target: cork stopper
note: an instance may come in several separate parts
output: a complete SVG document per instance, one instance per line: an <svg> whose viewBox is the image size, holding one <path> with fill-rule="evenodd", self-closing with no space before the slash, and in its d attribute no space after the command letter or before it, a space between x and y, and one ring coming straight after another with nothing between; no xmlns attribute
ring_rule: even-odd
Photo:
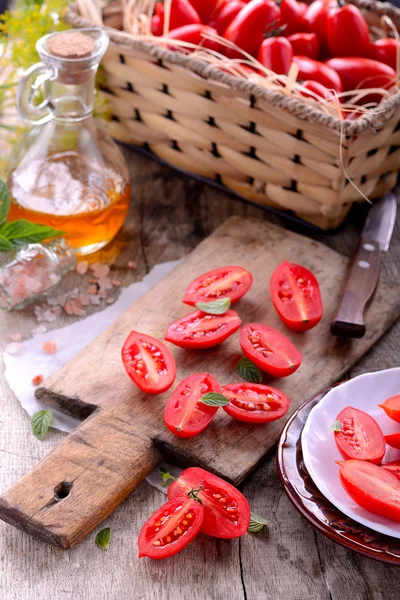
<svg viewBox="0 0 400 600"><path fill-rule="evenodd" d="M51 37L48 41L48 50L53 56L66 59L80 59L89 57L94 51L94 41L91 37L78 32L65 32Z"/></svg>

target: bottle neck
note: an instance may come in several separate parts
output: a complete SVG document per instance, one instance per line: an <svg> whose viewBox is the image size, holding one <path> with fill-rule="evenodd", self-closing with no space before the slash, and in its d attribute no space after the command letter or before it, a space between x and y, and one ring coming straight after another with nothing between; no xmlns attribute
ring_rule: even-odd
<svg viewBox="0 0 400 600"><path fill-rule="evenodd" d="M90 69L80 73L76 73L74 77L67 80L60 75L50 86L50 106L51 104L54 119L67 122L80 121L90 116L93 110L94 102L95 78L97 69Z"/></svg>

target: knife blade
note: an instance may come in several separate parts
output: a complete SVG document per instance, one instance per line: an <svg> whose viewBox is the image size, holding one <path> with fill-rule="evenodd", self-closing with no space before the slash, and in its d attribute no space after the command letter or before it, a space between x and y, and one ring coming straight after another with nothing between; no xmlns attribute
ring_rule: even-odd
<svg viewBox="0 0 400 600"><path fill-rule="evenodd" d="M366 331L364 320L364 311L373 298L379 279L381 252L388 250L395 223L397 210L397 196L398 188L396 190L385 195L370 208L361 236L360 243L349 270L339 307L331 325L331 334L338 336L360 338L364 336Z"/></svg>

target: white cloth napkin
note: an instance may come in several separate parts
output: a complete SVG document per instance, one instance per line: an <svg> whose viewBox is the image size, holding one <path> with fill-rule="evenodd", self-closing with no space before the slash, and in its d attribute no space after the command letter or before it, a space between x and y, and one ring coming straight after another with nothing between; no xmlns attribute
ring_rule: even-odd
<svg viewBox="0 0 400 600"><path fill-rule="evenodd" d="M177 265L179 261L173 261L156 265L142 281L133 284L122 291L117 301L103 310L63 328L38 335L22 343L20 352L16 355L11 355L4 351L3 358L5 366L5 376L11 388L25 410L31 415L46 407L35 398L32 380L36 375L43 375L46 379L77 354L103 331L123 312L135 301L150 289ZM75 427L79 425L80 421L53 409L52 427L67 432L72 432ZM42 351L42 343L47 340L54 341L57 345L57 353L48 355ZM162 491L167 491L160 484L160 478L157 469L148 478L149 482ZM181 470L162 463L178 475Z"/></svg>

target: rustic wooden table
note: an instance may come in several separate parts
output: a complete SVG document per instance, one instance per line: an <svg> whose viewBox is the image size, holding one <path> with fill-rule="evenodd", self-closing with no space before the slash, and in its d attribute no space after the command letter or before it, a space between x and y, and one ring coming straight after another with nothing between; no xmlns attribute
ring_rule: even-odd
<svg viewBox="0 0 400 600"><path fill-rule="evenodd" d="M275 465L275 453L271 453L264 462L244 483L243 490L254 512L269 518L270 539L249 535L239 540L217 540L202 536L181 554L164 562L137 559L137 536L141 525L163 500L159 492L145 482L105 521L112 531L111 545L107 552L96 547L94 533L74 550L62 552L44 544L0 521L0 599L5 600L148 600L182 600L189 597L194 600L394 600L399 598L400 570L353 554L318 534L291 505L280 484ZM113 268L114 274L126 285L140 278L157 263L182 257L232 214L270 220L301 232L300 228L235 199L206 185L181 176L138 155L125 151L131 170L133 184L132 203L128 220L112 247L102 254L107 261L120 252ZM53 430L42 443L30 434L28 417L2 377L0 381L0 494L26 473L63 439L65 434ZM352 371L350 375L397 366L400 347L400 321L380 341ZM334 235L313 234L316 238L343 253L350 254L354 250L365 210L359 209L343 229ZM9 332L20 331L28 338L36 323L32 310L0 316L0 351L4 350ZM400 227L397 226L389 252L384 257L383 268L394 278L400 278ZM57 327L72 322L73 317L66 317L47 327ZM74 285L75 274L70 274L64 284L67 289ZM134 260L138 266L137 272L127 269L127 260ZM317 391L310 388L310 396Z"/></svg>

